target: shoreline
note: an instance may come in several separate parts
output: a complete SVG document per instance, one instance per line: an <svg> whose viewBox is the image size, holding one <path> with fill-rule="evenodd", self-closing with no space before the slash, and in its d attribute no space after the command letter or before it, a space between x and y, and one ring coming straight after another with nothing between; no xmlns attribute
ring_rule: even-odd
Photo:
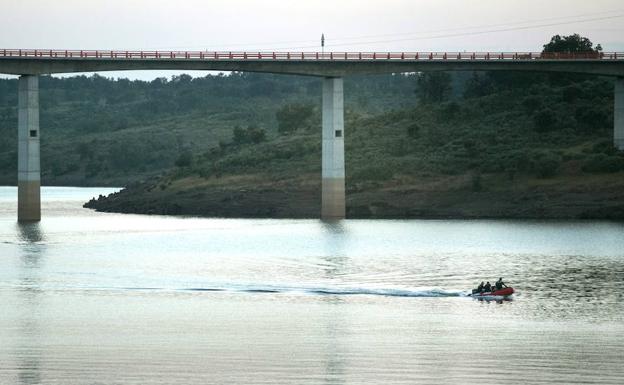
<svg viewBox="0 0 624 385"><path fill-rule="evenodd" d="M347 193L347 219L366 219L497 220L624 220L624 189L616 185L599 191L580 191L574 188L550 190L546 188L522 190L485 191L477 192L463 190L435 191L388 189ZM83 207L97 211L136 214L226 218L305 219L318 219L320 215L320 190L313 186L294 186L282 189L266 187L253 190L245 188L193 188L182 190L174 189L169 190L147 189L142 185L136 185L105 197L100 196L85 203Z"/></svg>

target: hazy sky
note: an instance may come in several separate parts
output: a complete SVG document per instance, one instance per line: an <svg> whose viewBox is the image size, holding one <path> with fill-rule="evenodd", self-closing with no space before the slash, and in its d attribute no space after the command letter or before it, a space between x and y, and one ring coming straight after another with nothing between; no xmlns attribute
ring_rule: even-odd
<svg viewBox="0 0 624 385"><path fill-rule="evenodd" d="M16 0L0 0L0 48L110 49L305 50L319 50L321 32L326 35L326 50L343 51L517 51L540 50L553 34L579 33L602 45L605 51L624 51L624 0L316 0L266 1L252 0ZM147 78L171 74L160 72L113 74L119 76Z"/></svg>

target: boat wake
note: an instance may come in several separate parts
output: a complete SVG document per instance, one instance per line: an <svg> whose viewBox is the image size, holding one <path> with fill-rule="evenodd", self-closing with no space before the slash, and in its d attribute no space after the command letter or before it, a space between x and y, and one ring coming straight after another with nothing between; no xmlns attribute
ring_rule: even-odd
<svg viewBox="0 0 624 385"><path fill-rule="evenodd" d="M161 288L127 288L125 289L144 290L167 290L193 292L222 292L262 294L316 295L325 296L346 296L361 295L395 297L463 297L467 295L466 291L456 290L447 290L439 288L415 288L411 289L401 288L376 288L354 287L308 287L260 285L223 285L225 286L203 287L177 288L173 289Z"/></svg>

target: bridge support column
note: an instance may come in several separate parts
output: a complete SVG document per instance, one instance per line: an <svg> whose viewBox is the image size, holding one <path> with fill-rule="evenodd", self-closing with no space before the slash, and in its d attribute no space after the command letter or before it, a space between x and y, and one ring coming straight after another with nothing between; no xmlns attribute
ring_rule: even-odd
<svg viewBox="0 0 624 385"><path fill-rule="evenodd" d="M40 200L40 159L39 104L39 76L24 75L19 77L18 86L18 222L39 221L41 217Z"/></svg>
<svg viewBox="0 0 624 385"><path fill-rule="evenodd" d="M344 146L344 111L343 78L324 78L322 88L322 200L321 219L345 219L345 169Z"/></svg>
<svg viewBox="0 0 624 385"><path fill-rule="evenodd" d="M616 148L620 150L624 150L624 78L616 78L615 83L614 106L614 144Z"/></svg>

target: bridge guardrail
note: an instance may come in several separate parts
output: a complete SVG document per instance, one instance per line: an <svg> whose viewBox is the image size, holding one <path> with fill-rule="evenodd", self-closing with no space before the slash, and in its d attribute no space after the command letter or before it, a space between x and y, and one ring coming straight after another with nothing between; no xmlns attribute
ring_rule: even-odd
<svg viewBox="0 0 624 385"><path fill-rule="evenodd" d="M624 60L624 52L583 52L561 53L526 52L271 52L267 51L253 52L217 51L165 51L75 50L31 49L0 49L0 57L12 57L39 59L167 59L212 60L253 60L308 61L403 61L452 60L458 61L485 60L524 61L535 60Z"/></svg>

